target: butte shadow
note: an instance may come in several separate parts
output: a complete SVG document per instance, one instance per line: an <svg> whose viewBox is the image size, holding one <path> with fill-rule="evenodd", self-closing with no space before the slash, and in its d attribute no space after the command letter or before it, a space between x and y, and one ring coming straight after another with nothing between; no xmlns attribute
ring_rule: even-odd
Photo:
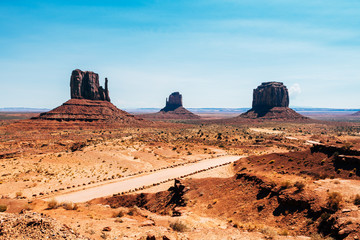
<svg viewBox="0 0 360 240"><path fill-rule="evenodd" d="M48 112L40 114L40 116L31 119L44 120L69 121L100 122L110 122L124 124L138 124L146 121L117 108L117 107L110 102L107 77L105 80L105 89L99 85L99 74L89 71L82 71L77 69L72 72L70 80L70 87L71 99L64 103L60 106Z"/></svg>
<svg viewBox="0 0 360 240"><path fill-rule="evenodd" d="M158 112L157 113L147 114L146 114L137 115L141 117L141 118L154 119L164 120L169 119L200 119L200 116L196 115L183 107L182 102L182 96L179 92L175 92L171 94L170 94L169 98L166 99L166 103L165 107Z"/></svg>

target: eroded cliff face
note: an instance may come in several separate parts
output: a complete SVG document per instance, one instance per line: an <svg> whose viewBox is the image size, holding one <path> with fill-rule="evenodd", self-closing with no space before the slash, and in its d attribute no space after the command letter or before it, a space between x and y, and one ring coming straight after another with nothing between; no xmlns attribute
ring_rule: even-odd
<svg viewBox="0 0 360 240"><path fill-rule="evenodd" d="M168 99L166 99L166 106L162 109L160 110L163 111L167 112L169 111L173 111L178 108L183 106L182 103L182 96L179 92L175 92L171 94L170 95Z"/></svg>
<svg viewBox="0 0 360 240"><path fill-rule="evenodd" d="M89 71L82 71L77 69L73 71L70 79L71 99L80 99L97 100L110 101L109 93L108 88L108 81L105 77L105 89L99 85L99 74Z"/></svg>
<svg viewBox="0 0 360 240"><path fill-rule="evenodd" d="M283 83L279 82L264 82L253 91L253 98L252 109L240 115L241 118L258 119L285 120L306 120L307 118L299 114L293 110L289 108L289 95L287 87Z"/></svg>
<svg viewBox="0 0 360 240"><path fill-rule="evenodd" d="M269 109L275 107L288 107L289 105L289 96L288 91L286 87L283 83L279 82L267 82L263 83L255 89L254 88L253 97L252 109L259 108L267 108Z"/></svg>

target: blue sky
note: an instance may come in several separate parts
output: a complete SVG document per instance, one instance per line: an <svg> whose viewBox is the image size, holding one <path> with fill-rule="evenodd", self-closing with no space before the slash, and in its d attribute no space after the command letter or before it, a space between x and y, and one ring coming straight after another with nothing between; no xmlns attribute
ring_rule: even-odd
<svg viewBox="0 0 360 240"><path fill-rule="evenodd" d="M2 92L0 96L0 107L41 107L52 108L60 105L70 98L69 80L72 69L90 70L99 73L102 85L105 77L109 78L110 96L114 104L121 108L152 107L163 107L166 98L171 92L178 91L182 93L185 107L251 107L252 90L264 81L282 81L291 90L290 105L297 106L345 108L360 108L360 1L356 0L301 0L214 0L96 1L86 0L19 1L1 0L0 5L0 64Z"/></svg>

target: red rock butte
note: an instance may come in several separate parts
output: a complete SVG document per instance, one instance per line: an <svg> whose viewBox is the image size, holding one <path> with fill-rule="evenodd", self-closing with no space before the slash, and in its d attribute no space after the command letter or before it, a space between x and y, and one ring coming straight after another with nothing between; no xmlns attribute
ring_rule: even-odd
<svg viewBox="0 0 360 240"><path fill-rule="evenodd" d="M77 69L72 72L70 79L70 89L71 99L60 106L48 112L40 114L40 116L33 119L35 119L65 121L87 121L85 122L101 121L121 123L138 123L143 120L136 117L124 111L119 109L114 105L110 101L107 78L105 78L105 89L99 85L99 74L89 71L82 71Z"/></svg>
<svg viewBox="0 0 360 240"><path fill-rule="evenodd" d="M200 119L200 116L196 115L183 107L182 102L182 95L178 92L173 92L166 100L166 104L164 108L159 111L160 112L149 114L145 114L140 115L142 118L157 119Z"/></svg>
<svg viewBox="0 0 360 240"><path fill-rule="evenodd" d="M280 82L265 82L253 90L253 97L252 108L248 111L238 116L242 118L257 119L273 119L296 120L307 119L307 118L296 112L289 107L289 97L288 90L284 84Z"/></svg>

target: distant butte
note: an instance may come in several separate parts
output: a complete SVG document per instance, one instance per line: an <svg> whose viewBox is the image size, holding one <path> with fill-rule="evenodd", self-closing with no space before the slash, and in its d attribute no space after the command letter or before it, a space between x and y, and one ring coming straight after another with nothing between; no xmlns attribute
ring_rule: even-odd
<svg viewBox="0 0 360 240"><path fill-rule="evenodd" d="M253 97L252 108L248 111L238 116L242 118L257 119L279 119L292 120L307 119L307 118L299 114L290 108L289 107L289 97L288 90L284 84L280 82L264 82L253 91Z"/></svg>
<svg viewBox="0 0 360 240"><path fill-rule="evenodd" d="M200 119L200 116L196 115L193 113L184 108L182 104L182 95L178 92L173 92L166 100L166 104L164 108L159 111L160 112L150 114L146 114L138 115L143 118L156 119Z"/></svg>
<svg viewBox="0 0 360 240"><path fill-rule="evenodd" d="M84 121L88 122L99 121L122 123L135 124L143 120L136 117L124 111L119 109L110 102L107 77L105 80L105 89L99 85L99 74L89 71L82 71L77 69L72 72L70 79L70 91L71 99L66 102L62 105L48 112L40 114L40 116L33 119L35 119L65 121Z"/></svg>

